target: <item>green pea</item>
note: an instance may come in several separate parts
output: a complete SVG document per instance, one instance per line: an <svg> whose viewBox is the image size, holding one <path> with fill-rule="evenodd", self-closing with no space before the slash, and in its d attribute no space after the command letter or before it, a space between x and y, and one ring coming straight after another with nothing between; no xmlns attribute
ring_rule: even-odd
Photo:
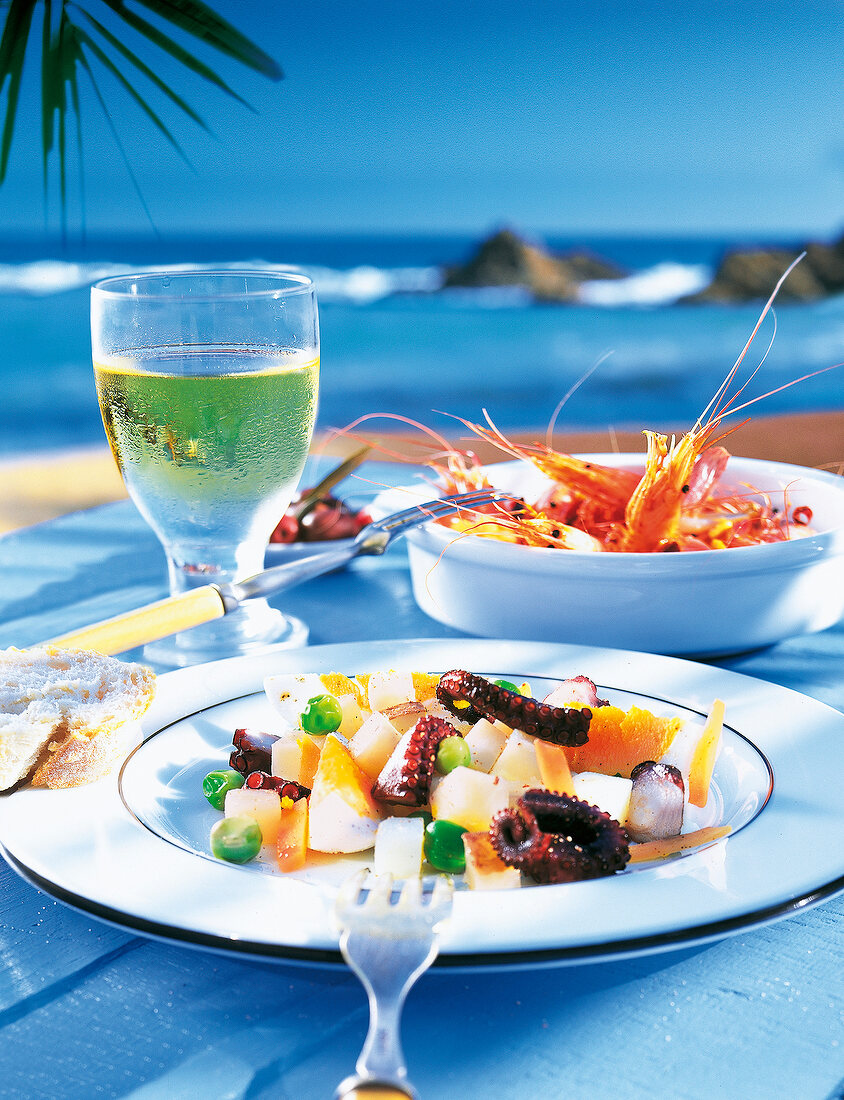
<svg viewBox="0 0 844 1100"><path fill-rule="evenodd" d="M309 733L319 735L334 732L338 729L342 721L343 715L340 705L334 696L327 694L321 694L310 699L300 717L302 728Z"/></svg>
<svg viewBox="0 0 844 1100"><path fill-rule="evenodd" d="M202 782L202 789L209 803L217 810L223 810L227 792L232 789L237 789L243 786L246 778L240 773L233 770L215 770L206 775Z"/></svg>
<svg viewBox="0 0 844 1100"><path fill-rule="evenodd" d="M494 686L519 694L519 687L514 683L504 679L498 679L493 681Z"/></svg>
<svg viewBox="0 0 844 1100"><path fill-rule="evenodd" d="M420 809L406 815L411 818L421 818L426 827L433 819L433 815L428 810Z"/></svg>
<svg viewBox="0 0 844 1100"><path fill-rule="evenodd" d="M462 841L462 836L467 830L456 823L446 820L434 820L425 828L424 848L425 857L432 867L439 871L456 874L465 872L465 852Z"/></svg>
<svg viewBox="0 0 844 1100"><path fill-rule="evenodd" d="M444 737L437 749L435 761L435 768L442 774L447 774L460 766L470 766L472 757L470 748L463 737L458 735Z"/></svg>
<svg viewBox="0 0 844 1100"><path fill-rule="evenodd" d="M210 835L211 850L215 857L232 862L244 863L257 856L262 844L262 834L259 826L253 818L244 814L221 819L212 827Z"/></svg>

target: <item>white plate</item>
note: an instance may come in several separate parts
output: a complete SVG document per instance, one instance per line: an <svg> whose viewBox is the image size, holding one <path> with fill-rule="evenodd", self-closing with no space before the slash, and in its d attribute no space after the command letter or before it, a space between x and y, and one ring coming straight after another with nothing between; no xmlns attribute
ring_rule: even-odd
<svg viewBox="0 0 844 1100"><path fill-rule="evenodd" d="M483 967L591 960L658 951L710 940L787 915L832 895L844 886L844 716L829 707L781 687L708 666L652 655L574 646L491 640L419 640L322 646L200 666L161 676L157 700L141 726L145 739L118 776L68 791L23 790L0 799L0 845L13 866L42 890L90 914L142 933L222 950L315 963L340 962L331 908L337 884L362 859L328 860L302 874L284 876L260 865L233 866L209 858L203 836L217 816L205 803L198 785L206 771L219 764L235 727L269 717L260 688L269 672L342 671L352 674L387 667L436 671L459 667L514 679L562 678L581 672L594 678L602 694L626 704L633 699L657 710L704 716L715 696L726 700L728 730L715 775L715 809L735 827L728 839L682 857L596 881L490 893L459 891L437 965Z"/></svg>

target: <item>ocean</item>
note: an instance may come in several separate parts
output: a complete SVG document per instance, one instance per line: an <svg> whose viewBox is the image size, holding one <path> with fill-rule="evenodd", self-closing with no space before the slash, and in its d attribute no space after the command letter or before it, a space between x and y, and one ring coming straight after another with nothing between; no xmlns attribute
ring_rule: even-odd
<svg viewBox="0 0 844 1100"><path fill-rule="evenodd" d="M112 274L177 265L266 265L302 268L315 278L320 306L322 366L318 429L339 428L366 414L399 414L452 434L459 429L453 415L478 422L485 411L505 431L544 429L561 400L585 376L560 410L556 423L561 429L684 428L695 421L740 353L757 320L760 305L692 306L677 304L679 298L705 285L724 250L745 242L721 239L548 238L544 243L560 252L581 247L621 265L630 275L619 281L588 284L579 305L536 305L520 290L440 290L443 268L469 258L480 238L429 235L150 240L112 238L62 243L34 239L0 241L0 454L26 453L103 444L104 440L90 366L88 304L90 283ZM844 361L844 295L811 304L783 305L764 324L745 362L742 381L761 363L744 396L760 396L800 377ZM758 414L844 408L844 371L829 371L768 396L753 409ZM800 251L800 242L771 242ZM373 420L372 431L396 425Z"/></svg>

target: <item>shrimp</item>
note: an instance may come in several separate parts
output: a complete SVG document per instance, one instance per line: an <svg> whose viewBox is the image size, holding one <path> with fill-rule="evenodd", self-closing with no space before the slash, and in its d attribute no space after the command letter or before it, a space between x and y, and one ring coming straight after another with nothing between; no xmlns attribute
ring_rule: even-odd
<svg viewBox="0 0 844 1100"><path fill-rule="evenodd" d="M689 492L693 468L711 427L707 426L699 431L690 431L669 444L666 436L648 430L644 432L648 444L645 472L628 501L617 549L628 552L651 552L674 544L679 546L683 496Z"/></svg>
<svg viewBox="0 0 844 1100"><path fill-rule="evenodd" d="M737 373L784 280L799 260L799 256L780 278L739 357L695 426L679 438L644 429L647 446L644 474L602 465L557 452L548 444L517 445L506 439L485 412L487 428L456 417L479 437L513 457L529 461L555 483L535 506L556 522L572 524L595 537L606 550L633 552L717 548L790 538L789 524L774 514L769 502L712 497L712 492L726 468L730 453L718 443L736 428L721 430L721 421L758 400L735 405L766 357L734 393L730 392Z"/></svg>

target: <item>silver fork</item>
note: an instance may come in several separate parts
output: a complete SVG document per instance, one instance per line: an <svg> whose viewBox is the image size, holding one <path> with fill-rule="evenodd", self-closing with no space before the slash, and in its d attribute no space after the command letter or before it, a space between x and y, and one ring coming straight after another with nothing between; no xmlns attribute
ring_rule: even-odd
<svg viewBox="0 0 844 1100"><path fill-rule="evenodd" d="M301 560L272 568L239 582L220 587L224 602L231 600L237 601L229 610L245 599L270 595L336 568L359 556L382 554L395 539L410 530L432 520L499 500L510 499L512 495L487 488L428 501L370 523L360 531L351 544L316 553Z"/></svg>
<svg viewBox="0 0 844 1100"><path fill-rule="evenodd" d="M428 501L371 523L362 529L350 544L314 554L294 562L274 567L240 581L224 584L206 584L187 592L62 635L41 644L90 649L106 654L120 653L221 617L237 609L244 600L266 597L342 566L357 556L383 554L392 541L409 530L430 521L466 509L509 498L510 494L485 489Z"/></svg>
<svg viewBox="0 0 844 1100"><path fill-rule="evenodd" d="M339 892L335 912L341 929L340 948L344 958L366 988L370 1009L369 1030L353 1076L341 1082L334 1100L362 1100L366 1097L415 1099L417 1095L408 1082L399 1033L400 1015L408 990L435 959L438 949L438 933L451 913L453 889L450 882L438 877L430 893L418 879L408 879L399 887L389 875L373 877L370 886L365 885L370 872L362 871L346 882Z"/></svg>

